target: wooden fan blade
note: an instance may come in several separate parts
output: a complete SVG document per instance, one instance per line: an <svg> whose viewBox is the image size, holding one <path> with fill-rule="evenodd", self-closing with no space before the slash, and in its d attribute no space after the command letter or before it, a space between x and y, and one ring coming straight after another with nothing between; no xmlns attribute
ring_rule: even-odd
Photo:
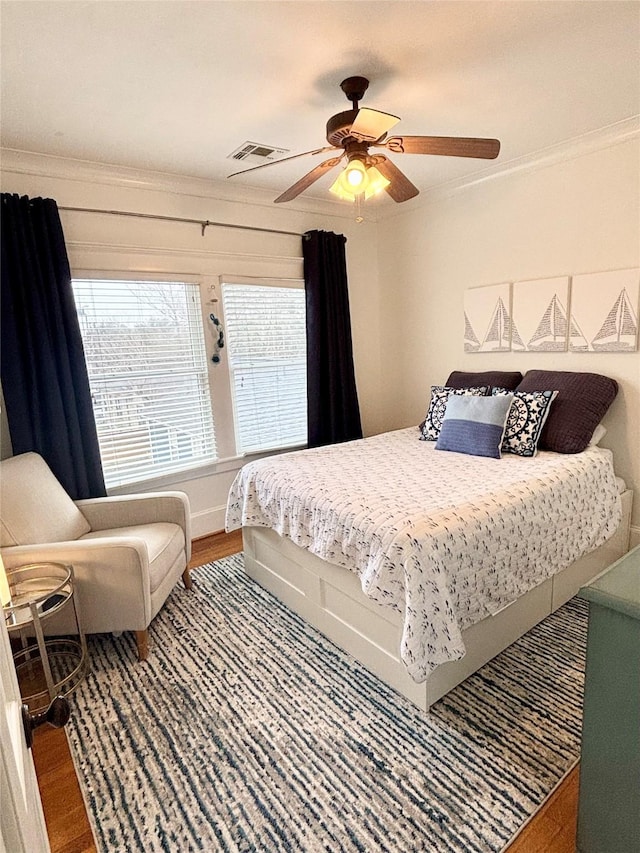
<svg viewBox="0 0 640 853"><path fill-rule="evenodd" d="M320 148L276 160L271 161L233 173L227 176L229 178L242 174L260 169L309 155L317 155L317 154L340 149L333 146L328 146Z"/></svg>
<svg viewBox="0 0 640 853"><path fill-rule="evenodd" d="M277 198L273 202L280 203L290 201L299 195L332 168L338 164L345 155L343 154L339 157L331 158L321 163L300 179Z"/></svg>
<svg viewBox="0 0 640 853"><path fill-rule="evenodd" d="M390 114L367 108L360 108L353 123L349 132L351 136L360 141L371 142L375 142L383 136L401 120L399 118Z"/></svg>
<svg viewBox="0 0 640 853"><path fill-rule="evenodd" d="M394 153L422 154L489 159L496 159L500 150L500 142L496 139L452 137L418 136L395 136L386 140L381 146Z"/></svg>
<svg viewBox="0 0 640 853"><path fill-rule="evenodd" d="M375 157L375 163L376 167L381 174L390 181L389 186L385 187L385 191L389 194L394 201L399 202L405 201L418 195L419 191L411 181L387 158L381 155Z"/></svg>

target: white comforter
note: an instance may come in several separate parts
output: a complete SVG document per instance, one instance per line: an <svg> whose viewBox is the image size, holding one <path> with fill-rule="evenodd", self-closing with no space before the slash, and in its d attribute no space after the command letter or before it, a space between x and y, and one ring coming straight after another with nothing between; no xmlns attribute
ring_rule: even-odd
<svg viewBox="0 0 640 853"><path fill-rule="evenodd" d="M358 573L367 596L404 614L401 657L414 681L423 681L438 664L461 658L465 653L461 631L499 609L608 539L621 521L621 504L610 451L594 447L574 456L541 452L533 459L506 454L499 460L434 450L434 443L419 441L415 427L344 444L286 454L249 463L239 471L228 497L226 529L255 525L269 527L323 559Z"/></svg>

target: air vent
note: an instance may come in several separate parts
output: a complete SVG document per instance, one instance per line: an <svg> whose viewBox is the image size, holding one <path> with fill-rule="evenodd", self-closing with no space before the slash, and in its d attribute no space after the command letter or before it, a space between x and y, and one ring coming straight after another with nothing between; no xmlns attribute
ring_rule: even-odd
<svg viewBox="0 0 640 853"><path fill-rule="evenodd" d="M289 149L284 149L258 143L247 141L240 146L230 154L228 155L228 159L232 159L250 164L257 164L266 162L276 160L283 155L289 153Z"/></svg>

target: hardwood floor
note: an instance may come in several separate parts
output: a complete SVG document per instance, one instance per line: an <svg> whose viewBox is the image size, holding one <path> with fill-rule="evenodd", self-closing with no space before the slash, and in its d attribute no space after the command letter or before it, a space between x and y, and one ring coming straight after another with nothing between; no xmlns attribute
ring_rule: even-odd
<svg viewBox="0 0 640 853"><path fill-rule="evenodd" d="M576 831L579 783L579 766L576 766L562 783L557 790L508 848L508 853L576 853Z"/></svg>
<svg viewBox="0 0 640 853"><path fill-rule="evenodd" d="M33 753L40 792L52 853L95 853L95 846L84 803L64 730L51 728L47 726L37 729L34 735Z"/></svg>
<svg viewBox="0 0 640 853"><path fill-rule="evenodd" d="M43 727L35 731L33 752L52 853L97 853L64 731ZM579 776L577 766L567 777L548 801L508 848L508 853L575 853L575 843ZM193 542L191 566L197 579L197 567L243 550L241 531L229 534L219 533Z"/></svg>

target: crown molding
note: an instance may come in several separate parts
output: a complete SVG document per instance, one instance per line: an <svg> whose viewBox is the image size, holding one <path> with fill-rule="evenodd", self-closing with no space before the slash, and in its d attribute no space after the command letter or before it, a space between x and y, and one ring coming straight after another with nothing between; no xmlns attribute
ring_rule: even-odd
<svg viewBox="0 0 640 853"><path fill-rule="evenodd" d="M164 192L207 200L249 204L253 206L268 208L273 214L273 191L237 185L190 176L126 167L7 148L1 148L0 153L0 171L5 175L13 174L58 179L80 183L100 184L105 186L155 192ZM300 196L278 212L285 218L287 210L314 215L326 215L349 220L353 219L351 209L345 210L344 205L334 201Z"/></svg>
<svg viewBox="0 0 640 853"><path fill-rule="evenodd" d="M630 140L640 136L640 116L633 116L627 119L540 150L532 154L510 160L472 175L465 179L454 181L434 188L434 192L441 190L450 190L457 191L495 178L509 176L518 172L533 171L577 158Z"/></svg>
<svg viewBox="0 0 640 853"><path fill-rule="evenodd" d="M481 185L490 181L535 171L568 161L632 140L640 138L640 115L635 115L623 120L512 160L495 163L491 166L467 176L437 185L421 192L421 196L412 203L413 210L426 206L431 203ZM380 218L388 219L407 211L406 205L402 211L393 208Z"/></svg>
<svg viewBox="0 0 640 853"><path fill-rule="evenodd" d="M243 203L267 208L273 213L273 191L251 187L244 187L199 178L112 165L12 149L0 149L0 169L3 174L19 174L98 184L107 186L156 192L165 192L202 199L232 203ZM491 166L466 176L425 189L421 192L421 196L398 209L397 205L368 205L367 220L373 223L393 218L411 209L417 209L439 199L450 196L490 181L553 166L640 137L640 116L635 115L620 121L523 156L502 162L494 162ZM352 221L354 212L342 202L305 196L300 196L277 213L286 222L286 211L314 215L324 215Z"/></svg>

